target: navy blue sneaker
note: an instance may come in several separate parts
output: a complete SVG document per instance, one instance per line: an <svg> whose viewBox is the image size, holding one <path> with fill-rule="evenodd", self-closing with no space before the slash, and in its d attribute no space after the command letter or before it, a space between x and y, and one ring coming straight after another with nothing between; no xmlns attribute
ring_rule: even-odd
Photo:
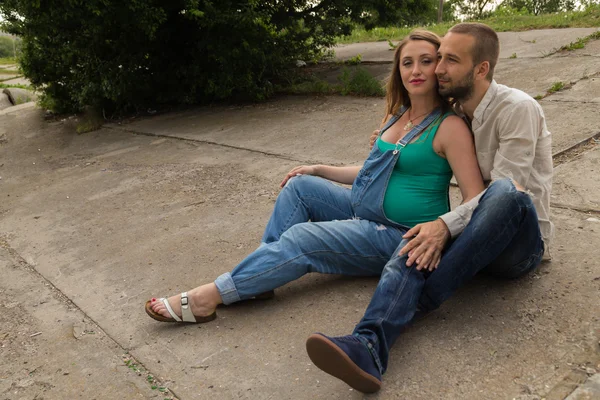
<svg viewBox="0 0 600 400"><path fill-rule="evenodd" d="M381 375L367 347L354 336L332 337L328 337L319 333L315 333L308 337L306 344L307 351L310 358L316 366L325 372L343 381L353 388L364 393L373 393L379 391L381 387Z"/></svg>

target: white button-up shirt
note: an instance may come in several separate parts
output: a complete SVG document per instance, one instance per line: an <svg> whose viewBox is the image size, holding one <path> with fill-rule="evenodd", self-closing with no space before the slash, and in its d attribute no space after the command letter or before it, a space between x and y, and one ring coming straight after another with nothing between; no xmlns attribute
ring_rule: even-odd
<svg viewBox="0 0 600 400"><path fill-rule="evenodd" d="M549 218L550 212L550 198L553 170L552 158L551 135L547 128L544 113L537 101L522 91L499 84L493 80L484 97L477 107L471 124L478 161L484 181L489 182L504 178L511 178L523 186L532 197L537 213L544 242L547 246L553 235L553 225ZM453 238L462 232L470 220L474 209L483 193L440 217L447 225Z"/></svg>

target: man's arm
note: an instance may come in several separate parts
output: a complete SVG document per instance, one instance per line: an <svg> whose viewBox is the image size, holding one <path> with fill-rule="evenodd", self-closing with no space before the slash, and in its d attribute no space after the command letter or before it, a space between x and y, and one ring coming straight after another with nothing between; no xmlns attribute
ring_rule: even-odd
<svg viewBox="0 0 600 400"><path fill-rule="evenodd" d="M462 232L470 220L474 210L478 205L481 198L487 189L486 189L467 202L463 203L451 211L438 217L443 221L447 228L451 238L454 238Z"/></svg>
<svg viewBox="0 0 600 400"><path fill-rule="evenodd" d="M499 146L494 158L493 168L490 174L492 181L504 178L511 178L519 190L526 190L531 173L537 141L542 128L541 111L538 104L532 99L526 99L507 108L503 112L498 129L499 139ZM449 237L455 238L463 231L471 219L474 210L479 203L484 191L469 201L459 206L454 210L439 217L445 224L440 224L437 220L416 226L407 232L405 239L417 235L402 250L400 254L411 253L406 264L410 267L414 262L425 265L429 261L425 257L427 249L420 245L425 242L445 244ZM442 240L445 236L446 240Z"/></svg>
<svg viewBox="0 0 600 400"><path fill-rule="evenodd" d="M541 122L539 106L532 98L515 104L503 112L504 116L500 118L499 135L499 147L494 158L493 168L490 174L492 182L499 179L511 178L519 190L525 191L531 174L537 141L541 130ZM473 211L477 206L484 191L468 202L445 214L440 217L446 225L452 238L459 235L470 221Z"/></svg>

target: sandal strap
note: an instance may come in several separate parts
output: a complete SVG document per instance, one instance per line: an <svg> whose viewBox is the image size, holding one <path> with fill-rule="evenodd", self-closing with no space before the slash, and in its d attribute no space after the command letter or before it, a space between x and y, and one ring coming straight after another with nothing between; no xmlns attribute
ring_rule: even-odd
<svg viewBox="0 0 600 400"><path fill-rule="evenodd" d="M180 322L182 321L181 318L176 315L170 305L167 298L163 298L161 299L160 299L163 303L171 316L175 321Z"/></svg>
<svg viewBox="0 0 600 400"><path fill-rule="evenodd" d="M181 292L181 303L182 317L184 322L196 322L196 318L192 312L191 309L187 292L183 292L182 294Z"/></svg>

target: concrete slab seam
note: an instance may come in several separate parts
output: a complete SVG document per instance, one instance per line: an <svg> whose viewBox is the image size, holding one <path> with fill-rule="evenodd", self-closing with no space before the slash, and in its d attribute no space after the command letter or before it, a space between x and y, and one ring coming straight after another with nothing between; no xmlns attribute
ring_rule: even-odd
<svg viewBox="0 0 600 400"><path fill-rule="evenodd" d="M110 335L90 316L75 303L62 291L58 288L49 280L38 271L29 263L13 248L9 244L5 236L0 233L0 247L6 250L15 263L40 279L47 285L53 294L58 297L59 301L67 304L83 314L85 318L90 321L96 331L101 332L120 349L130 359L137 364L143 367L146 371L151 372L146 366L132 355L129 350L126 349ZM169 395L178 400L181 399L169 388L165 388L169 391ZM159 382L155 377L156 382L162 386L166 387ZM157 374L151 373L154 378ZM168 393L162 393L166 395Z"/></svg>
<svg viewBox="0 0 600 400"><path fill-rule="evenodd" d="M537 101L542 99L554 102L575 103L584 104L597 103L593 101L579 100L570 100L560 99L554 100L548 98L552 96L557 93L563 92L572 89L576 85L582 81L591 79L600 76L600 72L596 72L594 73L585 75L580 78L563 84L563 86L559 90L551 91L553 89L548 89L546 93L540 98L536 97ZM556 83L562 83L561 81Z"/></svg>
<svg viewBox="0 0 600 400"><path fill-rule="evenodd" d="M548 97L550 97L551 96L547 96L543 98L545 99L544 100L556 103L569 103L588 104L599 104L599 102L595 101L588 101L574 100L570 100L560 99L554 100Z"/></svg>
<svg viewBox="0 0 600 400"><path fill-rule="evenodd" d="M587 214L600 215L600 210L598 209L588 208L577 206L569 205L561 203L555 202L551 202L550 206L553 208L563 209L578 212Z"/></svg>
<svg viewBox="0 0 600 400"><path fill-rule="evenodd" d="M162 134L158 134L147 132L142 132L123 128L108 126L103 126L103 128L108 129L139 135L162 138L173 139L183 141L206 144L218 146L232 149L246 151L260 154L262 155L274 157L288 161L292 161L307 164L317 164L320 162L313 160L302 160L276 153L274 153L248 148L215 142L207 140L203 140L180 137Z"/></svg>
<svg viewBox="0 0 600 400"><path fill-rule="evenodd" d="M598 132L594 134L593 135L581 140L578 142L572 145L553 154L552 159L556 158L560 156L565 155L568 159L568 155L567 153L571 152L593 140L597 140L600 139L600 132ZM559 165L565 162L560 162L555 164L555 165Z"/></svg>

